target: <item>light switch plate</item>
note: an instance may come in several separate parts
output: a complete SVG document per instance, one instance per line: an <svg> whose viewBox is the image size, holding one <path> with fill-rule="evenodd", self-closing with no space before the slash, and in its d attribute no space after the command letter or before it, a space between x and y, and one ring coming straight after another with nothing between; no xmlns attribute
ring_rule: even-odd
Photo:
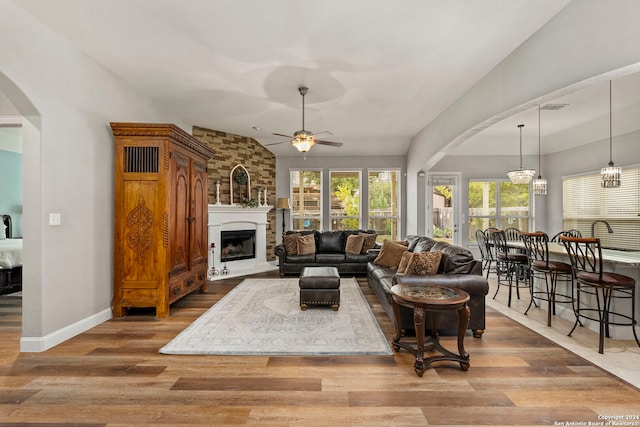
<svg viewBox="0 0 640 427"><path fill-rule="evenodd" d="M61 214L59 213L50 213L49 216L49 225L52 226L57 226L61 225Z"/></svg>

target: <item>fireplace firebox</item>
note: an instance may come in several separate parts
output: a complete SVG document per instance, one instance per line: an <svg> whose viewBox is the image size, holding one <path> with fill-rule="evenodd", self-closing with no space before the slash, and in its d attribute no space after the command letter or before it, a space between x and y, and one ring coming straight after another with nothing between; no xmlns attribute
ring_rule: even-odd
<svg viewBox="0 0 640 427"><path fill-rule="evenodd" d="M221 231L221 261L225 262L246 259L252 259L256 257L255 251L256 241L256 235L255 230L231 230L229 231Z"/></svg>

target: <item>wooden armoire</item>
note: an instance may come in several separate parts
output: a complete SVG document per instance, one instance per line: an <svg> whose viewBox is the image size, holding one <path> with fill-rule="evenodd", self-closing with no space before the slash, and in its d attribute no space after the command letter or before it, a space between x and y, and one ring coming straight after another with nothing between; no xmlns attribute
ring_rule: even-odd
<svg viewBox="0 0 640 427"><path fill-rule="evenodd" d="M155 307L157 317L168 317L170 304L197 289L206 290L208 263L207 224L208 190L207 161L215 154L213 150L174 124L110 123L115 139L115 190L114 278L113 317L123 317L131 307Z"/></svg>

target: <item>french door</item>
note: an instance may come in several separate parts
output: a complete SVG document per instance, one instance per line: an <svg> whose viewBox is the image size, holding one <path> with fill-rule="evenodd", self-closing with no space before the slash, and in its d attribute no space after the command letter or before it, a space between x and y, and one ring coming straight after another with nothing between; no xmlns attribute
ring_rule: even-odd
<svg viewBox="0 0 640 427"><path fill-rule="evenodd" d="M460 182L461 178L460 174L452 173L443 173L441 174L429 174L428 177L427 193L425 198L427 205L427 223L426 225L427 235L437 240L444 241L456 245L460 245Z"/></svg>

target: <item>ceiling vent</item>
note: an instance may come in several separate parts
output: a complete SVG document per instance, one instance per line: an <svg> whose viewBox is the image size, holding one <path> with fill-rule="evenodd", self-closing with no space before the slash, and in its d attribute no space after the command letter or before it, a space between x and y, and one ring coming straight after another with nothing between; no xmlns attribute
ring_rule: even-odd
<svg viewBox="0 0 640 427"><path fill-rule="evenodd" d="M559 110L569 105L570 104L546 104L541 107L541 110L553 110L551 111Z"/></svg>

